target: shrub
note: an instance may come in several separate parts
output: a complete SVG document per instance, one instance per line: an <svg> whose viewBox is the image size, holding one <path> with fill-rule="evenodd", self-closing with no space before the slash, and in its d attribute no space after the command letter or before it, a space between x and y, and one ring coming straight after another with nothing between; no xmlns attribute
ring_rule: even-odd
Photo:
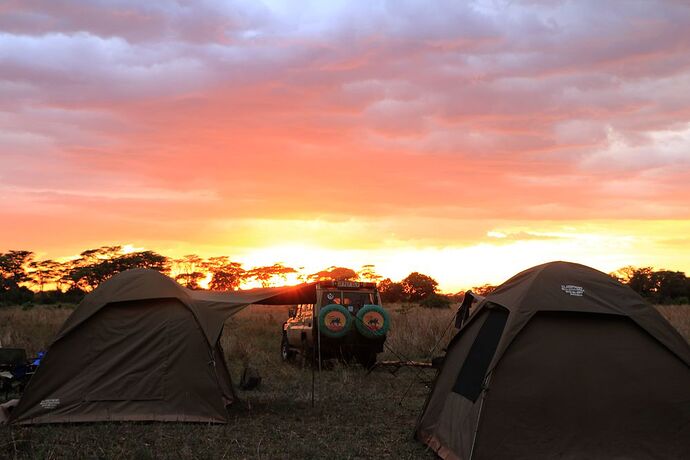
<svg viewBox="0 0 690 460"><path fill-rule="evenodd" d="M447 297L442 295L436 294L431 294L425 298L420 302L420 306L427 308L433 308L448 309L451 304L451 300Z"/></svg>
<svg viewBox="0 0 690 460"><path fill-rule="evenodd" d="M22 286L21 287L0 292L0 304L8 305L23 304L29 302L33 300L33 292L27 288Z"/></svg>

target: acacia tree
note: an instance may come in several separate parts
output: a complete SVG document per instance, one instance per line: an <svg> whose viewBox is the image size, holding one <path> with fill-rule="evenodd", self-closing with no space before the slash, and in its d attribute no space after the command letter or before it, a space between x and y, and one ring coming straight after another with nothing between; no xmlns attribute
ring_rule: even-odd
<svg viewBox="0 0 690 460"><path fill-rule="evenodd" d="M328 268L312 274L308 276L308 279L312 281L321 281L334 280L338 281L355 280L358 278L357 272L349 268L332 266Z"/></svg>
<svg viewBox="0 0 690 460"><path fill-rule="evenodd" d="M652 267L646 267L636 268L632 266L625 266L610 275L612 276L630 287L643 297L650 298L654 296L656 287L653 278L654 271Z"/></svg>
<svg viewBox="0 0 690 460"><path fill-rule="evenodd" d="M667 304L672 303L687 303L690 296L690 279L686 277L684 272L665 270L660 270L653 273L652 280L655 286L655 291L656 295L654 301L657 303Z"/></svg>
<svg viewBox="0 0 690 460"><path fill-rule="evenodd" d="M404 292L411 301L419 301L435 293L437 288L438 284L434 279L426 275L417 272L413 272L400 282Z"/></svg>
<svg viewBox="0 0 690 460"><path fill-rule="evenodd" d="M483 285L474 287L470 290L474 293L481 296L486 296L495 290L497 286L496 286L489 284L485 284Z"/></svg>
<svg viewBox="0 0 690 460"><path fill-rule="evenodd" d="M366 264L368 265L363 265L361 269L356 274L358 279L365 281L369 281L377 283L384 278L375 271L375 266L371 264Z"/></svg>
<svg viewBox="0 0 690 460"><path fill-rule="evenodd" d="M5 253L0 253L0 291L18 290L20 284L30 281L26 268L34 256L34 252L22 250L11 250Z"/></svg>
<svg viewBox="0 0 690 460"><path fill-rule="evenodd" d="M218 257L212 257L207 260L205 266L212 275L209 288L213 290L237 290L244 279L247 273L242 267L240 263L230 261L227 256L222 256Z"/></svg>
<svg viewBox="0 0 690 460"><path fill-rule="evenodd" d="M273 264L275 265L254 268L246 272L246 279L254 279L261 283L262 287L269 287L276 278L281 279L284 281L287 280L287 274L298 272L294 268L288 267L280 263Z"/></svg>
<svg viewBox="0 0 690 460"><path fill-rule="evenodd" d="M72 283L71 288L77 287L82 290L89 291L93 290L101 283L107 279L112 275L110 264L110 260L118 256L122 250L122 246L104 246L99 248L86 250L81 253L79 258L70 262L70 268L68 278Z"/></svg>
<svg viewBox="0 0 690 460"><path fill-rule="evenodd" d="M170 259L153 251L143 251L139 252L135 252L119 255L111 260L111 272L114 274L128 269L141 268L150 269L165 273L169 272L170 268Z"/></svg>
<svg viewBox="0 0 690 460"><path fill-rule="evenodd" d="M49 260L34 261L29 264L30 271L28 273L29 276L33 285L37 287L39 292L43 292L46 285L53 284L57 287L59 281L63 274L61 269L63 265L53 260L47 259Z"/></svg>
<svg viewBox="0 0 690 460"><path fill-rule="evenodd" d="M72 282L72 289L76 287L87 291L95 289L99 284L116 274L129 269L140 268L154 269L166 273L169 269L169 259L152 251L146 251L127 253L123 253L121 246L105 246L100 248L87 250L80 254L80 258L70 262L68 274L66 278Z"/></svg>
<svg viewBox="0 0 690 460"><path fill-rule="evenodd" d="M627 285L652 303L687 303L690 298L690 279L683 272L667 270L655 270L651 267L644 267L638 268L630 266L625 266L610 275Z"/></svg>
<svg viewBox="0 0 690 460"><path fill-rule="evenodd" d="M0 253L0 302L14 304L29 301L33 298L33 293L23 284L29 281L26 269L34 254L31 251L10 250L6 253Z"/></svg>
<svg viewBox="0 0 690 460"><path fill-rule="evenodd" d="M193 254L188 254L179 259L175 259L174 263L177 269L178 273L174 279L184 286L190 289L200 289L199 282L206 277L205 267L205 263L203 259L197 255Z"/></svg>
<svg viewBox="0 0 690 460"><path fill-rule="evenodd" d="M378 283L378 289L381 296L381 300L384 302L400 302L405 300L405 293L402 284L398 282L393 282L390 278L386 278Z"/></svg>

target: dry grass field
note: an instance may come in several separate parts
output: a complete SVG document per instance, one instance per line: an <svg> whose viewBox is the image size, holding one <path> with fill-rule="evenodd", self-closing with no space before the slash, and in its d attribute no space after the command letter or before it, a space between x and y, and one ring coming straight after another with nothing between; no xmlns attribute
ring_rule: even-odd
<svg viewBox="0 0 690 460"><path fill-rule="evenodd" d="M24 427L0 427L0 458L201 458L435 458L433 454L412 438L412 430L434 375L433 371L402 368L396 374L380 368L369 374L360 367L335 364L332 369L316 374L315 405L311 405L312 371L308 367L282 363L279 356L280 326L287 316L287 307L251 306L228 321L222 340L233 380L237 381L244 366L249 365L259 370L263 379L261 386L255 391L237 391L241 400L231 408L231 422L226 425L146 423L118 423ZM454 331L450 323L453 314L452 310L426 310L393 305L393 326L387 343L390 349L378 357L383 360L395 360L402 357L419 360L428 359L433 347L443 348ZM7 346L26 347L30 354L45 348L64 320L71 312L71 308L41 307L25 310L14 307L0 309L0 341ZM661 313L690 341L690 306L659 306Z"/></svg>
<svg viewBox="0 0 690 460"><path fill-rule="evenodd" d="M685 337L688 342L690 342L690 305L658 305L657 308L664 317Z"/></svg>
<svg viewBox="0 0 690 460"><path fill-rule="evenodd" d="M279 352L281 323L287 318L287 307L251 306L227 321L222 341L232 377L237 382L245 365L259 369L263 382L257 390L237 393L241 400L231 408L231 422L226 425L143 423L125 423L23 427L0 427L0 458L205 458L431 458L435 457L412 438L413 427L428 390L424 383L432 381L433 371L403 368L394 374L381 368L369 374L361 367L335 364L332 369L316 374L315 405L311 406L312 371L309 367L281 362ZM7 346L25 347L31 354L48 346L53 335L71 312L71 308L37 307L27 310L14 307L0 310L0 341ZM393 313L394 328L389 340L392 349L408 358L425 360L449 324L453 312L449 310L431 312L414 308ZM399 359L394 353L387 351L380 359ZM453 331L447 329L446 342Z"/></svg>

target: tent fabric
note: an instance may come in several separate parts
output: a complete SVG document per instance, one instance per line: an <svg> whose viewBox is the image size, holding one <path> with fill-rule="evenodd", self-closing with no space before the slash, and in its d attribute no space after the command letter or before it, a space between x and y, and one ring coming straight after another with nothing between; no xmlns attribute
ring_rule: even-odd
<svg viewBox="0 0 690 460"><path fill-rule="evenodd" d="M85 297L73 314L68 318L57 335L56 341L63 337L109 303L151 299L170 298L177 299L190 309L202 328L209 343L215 343L222 329L223 322L228 318L250 304L260 303L270 305L293 304L292 300L315 297L315 283L291 287L263 288L241 291L196 291L185 288L170 278L157 271L148 269L132 269L117 274L103 283L95 290Z"/></svg>
<svg viewBox="0 0 690 460"><path fill-rule="evenodd" d="M485 401L482 413L482 431L477 437L474 458L519 458L529 451L532 458L554 458L556 453L577 458L690 458L689 400L690 382L687 366L661 346L651 335L641 332L634 322L623 316L583 314L566 312L539 312L517 337L491 378L490 393ZM572 336L575 332L578 337L577 346L573 346Z"/></svg>
<svg viewBox="0 0 690 460"><path fill-rule="evenodd" d="M446 357L417 424L415 435L445 459L554 458L690 458L690 345L656 310L630 289L603 273L582 265L563 262L554 262L529 269L513 277L482 300L449 345ZM490 364L486 369L479 397L475 400L456 391L458 380L493 311L508 311L508 317Z"/></svg>
<svg viewBox="0 0 690 460"><path fill-rule="evenodd" d="M690 345L658 312L633 290L604 273L583 265L565 262L553 262L537 266L521 272L504 283L484 299L480 306L489 302L500 305L508 309L511 313L506 329L509 333L503 337L490 368L493 369L510 343L537 311L573 311L621 315L629 317L673 352L690 367ZM578 294L577 288L582 288L582 295L568 294L569 285Z"/></svg>
<svg viewBox="0 0 690 460"><path fill-rule="evenodd" d="M186 289L167 276L153 270L135 269L114 276L85 297L61 328L11 416L11 423L23 424L128 420L175 421L227 423L226 406L235 399L223 352L218 342L225 320L250 304L262 302L274 304L316 295L314 285L229 292L205 292Z"/></svg>

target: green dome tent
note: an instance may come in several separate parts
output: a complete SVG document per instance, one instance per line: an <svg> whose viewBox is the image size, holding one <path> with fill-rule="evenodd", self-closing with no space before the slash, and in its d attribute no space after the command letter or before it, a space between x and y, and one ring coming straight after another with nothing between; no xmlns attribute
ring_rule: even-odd
<svg viewBox="0 0 690 460"><path fill-rule="evenodd" d="M140 420L226 423L227 417L226 406L235 399L230 378L219 343L224 321L251 303L284 304L312 302L316 292L313 285L230 292L195 291L184 288L170 278L154 270L134 269L115 275L85 297L62 327L10 417L10 423L22 424Z"/></svg>
<svg viewBox="0 0 690 460"><path fill-rule="evenodd" d="M582 265L563 262L553 262L531 268L514 276L481 301L448 346L446 356L416 427L415 435L445 459L659 458L690 458L690 346L658 312L633 291L604 273Z"/></svg>

